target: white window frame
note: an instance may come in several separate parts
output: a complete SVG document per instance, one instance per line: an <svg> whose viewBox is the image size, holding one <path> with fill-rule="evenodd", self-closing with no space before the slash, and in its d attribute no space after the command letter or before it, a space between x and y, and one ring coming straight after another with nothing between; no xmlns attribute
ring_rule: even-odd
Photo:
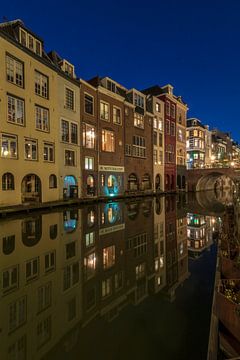
<svg viewBox="0 0 240 360"><path fill-rule="evenodd" d="M24 126L25 124L25 103L24 99L14 96L10 94L7 94L7 121L12 124L15 124L20 126ZM21 103L22 109L22 118L18 118L17 116L19 109L19 103ZM15 108L10 111L9 110L9 101L11 97L11 104ZM16 118L14 120L10 120L9 117L14 118L12 117ZM22 119L20 122L19 119ZM13 100L13 104L12 103ZM10 107L12 108L12 106Z"/></svg>
<svg viewBox="0 0 240 360"><path fill-rule="evenodd" d="M45 142L44 140L43 147L43 161L45 162L49 162L54 163L55 161L55 144L53 143ZM49 149L52 149L53 155L53 159L51 160L49 159L50 155L49 157L50 152ZM45 147L47 150L47 159L44 159L45 153Z"/></svg>
<svg viewBox="0 0 240 360"><path fill-rule="evenodd" d="M68 86L64 86L64 105L65 109L73 111L75 111L76 106L75 103L76 99L75 90ZM68 90L72 92L73 96L73 107L69 107L67 104L66 98L67 92Z"/></svg>
<svg viewBox="0 0 240 360"><path fill-rule="evenodd" d="M49 99L49 79L47 75L43 74L39 71L35 69L34 75L34 79L35 93L36 95L42 97L46 99ZM36 87L38 84L39 88L40 91L38 92ZM45 92L45 83L46 85L46 95Z"/></svg>
<svg viewBox="0 0 240 360"><path fill-rule="evenodd" d="M85 170L94 170L94 157L86 156L85 155L84 162L84 166ZM92 165L91 167L89 166L92 161Z"/></svg>
<svg viewBox="0 0 240 360"><path fill-rule="evenodd" d="M84 102L83 107L84 105L84 113L90 115L90 116L94 116L95 110L94 112L95 106L94 96L87 92L84 92L84 96L83 98ZM86 112L85 107L85 95L86 95L92 98L93 102L92 100L93 107L93 111L92 113Z"/></svg>
<svg viewBox="0 0 240 360"><path fill-rule="evenodd" d="M38 141L36 139L24 138L24 159L30 161L37 161L38 159ZM26 156L26 144L29 145L30 147L30 156ZM33 151L32 149L35 142L36 148L36 158L33 158ZM28 144L27 143L28 141Z"/></svg>
<svg viewBox="0 0 240 360"><path fill-rule="evenodd" d="M117 125L122 125L122 112L120 107L114 105L113 108L113 123ZM117 120L117 117L115 113L114 115L114 110L118 110L120 111L120 115L119 119L120 117L120 122L117 122L116 118Z"/></svg>
<svg viewBox="0 0 240 360"><path fill-rule="evenodd" d="M110 104L105 101L101 100L100 103L100 119L105 121L110 122Z"/></svg>
<svg viewBox="0 0 240 360"><path fill-rule="evenodd" d="M65 149L64 152L64 165L67 166L74 166L75 168L76 164L76 151L75 151L71 149ZM66 151L70 151L70 152L74 153L74 164L72 165L73 164L69 165L71 164L66 164Z"/></svg>
<svg viewBox="0 0 240 360"><path fill-rule="evenodd" d="M50 132L50 124L49 109L46 108L39 105L35 104L35 124L36 130L42 131L45 132ZM40 117L38 119L37 115L39 115L40 113Z"/></svg>
<svg viewBox="0 0 240 360"><path fill-rule="evenodd" d="M2 133L0 134L1 152L1 157L4 158L13 159L17 159L18 157L18 139L17 135ZM7 141L8 145L8 151L7 149L5 154L5 150L3 151L2 147L3 137L5 137ZM15 144L16 153L15 156L11 156L11 145L12 143L16 143ZM10 155L8 155L9 153Z"/></svg>

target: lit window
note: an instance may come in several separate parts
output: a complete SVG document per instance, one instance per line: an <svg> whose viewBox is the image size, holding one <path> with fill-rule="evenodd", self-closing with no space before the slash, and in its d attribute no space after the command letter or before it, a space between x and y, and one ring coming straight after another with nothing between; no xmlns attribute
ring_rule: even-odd
<svg viewBox="0 0 240 360"><path fill-rule="evenodd" d="M25 147L25 159L28 160L37 160L37 140L27 139L25 139L25 144L24 149Z"/></svg>
<svg viewBox="0 0 240 360"><path fill-rule="evenodd" d="M160 103L156 103L156 110L157 112L161 112L161 107Z"/></svg>
<svg viewBox="0 0 240 360"><path fill-rule="evenodd" d="M110 152L114 152L115 150L115 137L114 132L107 130L103 129L102 132L102 151Z"/></svg>
<svg viewBox="0 0 240 360"><path fill-rule="evenodd" d="M88 170L93 170L94 168L94 158L92 157L85 157L85 169Z"/></svg>
<svg viewBox="0 0 240 360"><path fill-rule="evenodd" d="M134 112L134 126L138 127L143 129L144 127L144 116L136 112Z"/></svg>
<svg viewBox="0 0 240 360"><path fill-rule="evenodd" d="M84 147L94 149L95 147L95 128L93 126L83 123L83 145Z"/></svg>
<svg viewBox="0 0 240 360"><path fill-rule="evenodd" d="M110 295L112 291L112 280L113 279L109 278L103 281L102 282L102 297L106 297Z"/></svg>
<svg viewBox="0 0 240 360"><path fill-rule="evenodd" d="M65 150L65 165L68 166L75 166L75 151L67 150Z"/></svg>

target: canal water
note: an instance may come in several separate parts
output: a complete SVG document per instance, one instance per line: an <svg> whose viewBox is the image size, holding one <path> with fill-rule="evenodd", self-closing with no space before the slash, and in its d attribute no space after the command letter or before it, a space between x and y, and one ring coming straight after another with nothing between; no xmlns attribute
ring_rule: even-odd
<svg viewBox="0 0 240 360"><path fill-rule="evenodd" d="M0 291L0 359L52 359L114 360L131 359L207 359L207 353L216 258L216 240L224 210L223 201L201 195L195 198L191 195L185 195L116 202L89 205L81 208L67 208L58 212L30 214L0 221Z"/></svg>

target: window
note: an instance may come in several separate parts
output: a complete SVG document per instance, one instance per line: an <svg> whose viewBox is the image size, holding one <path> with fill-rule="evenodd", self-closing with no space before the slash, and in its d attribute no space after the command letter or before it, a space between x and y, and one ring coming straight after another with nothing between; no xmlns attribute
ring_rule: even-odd
<svg viewBox="0 0 240 360"><path fill-rule="evenodd" d="M35 70L35 94L36 94L45 98L48 98L49 94L48 86L49 88L48 81L48 77Z"/></svg>
<svg viewBox="0 0 240 360"><path fill-rule="evenodd" d="M134 105L136 106L140 106L138 107L144 108L144 97L140 95L135 93L134 96Z"/></svg>
<svg viewBox="0 0 240 360"><path fill-rule="evenodd" d="M95 240L95 233L93 232L89 233L86 233L85 236L85 243L86 247L92 246L94 244Z"/></svg>
<svg viewBox="0 0 240 360"><path fill-rule="evenodd" d="M171 104L171 117L174 118L175 118L175 105L173 104Z"/></svg>
<svg viewBox="0 0 240 360"><path fill-rule="evenodd" d="M157 133L155 130L153 133L153 142L156 147L157 144Z"/></svg>
<svg viewBox="0 0 240 360"><path fill-rule="evenodd" d="M113 123L120 125L122 124L121 117L121 109L114 106L113 107Z"/></svg>
<svg viewBox="0 0 240 360"><path fill-rule="evenodd" d="M74 105L75 107L74 100L75 100L74 97L74 91L66 87L65 90L65 108L72 110L74 110Z"/></svg>
<svg viewBox="0 0 240 360"><path fill-rule="evenodd" d="M41 107L37 105L35 105L35 113L36 125L36 129L47 132L49 131L49 110L45 108Z"/></svg>
<svg viewBox="0 0 240 360"><path fill-rule="evenodd" d="M74 66L67 62L66 61L65 59L64 64L64 72L68 75L73 78L74 76Z"/></svg>
<svg viewBox="0 0 240 360"><path fill-rule="evenodd" d="M96 268L96 255L94 251L93 253L89 254L85 257L84 258L84 275L86 280L87 280L93 276L94 276Z"/></svg>
<svg viewBox="0 0 240 360"><path fill-rule="evenodd" d="M100 104L100 118L103 120L109 121L110 120L109 117L109 104L101 101Z"/></svg>
<svg viewBox="0 0 240 360"><path fill-rule="evenodd" d="M57 236L58 229L58 225L56 224L52 224L51 226L50 224L49 231L49 235L52 240L54 240Z"/></svg>
<svg viewBox="0 0 240 360"><path fill-rule="evenodd" d="M162 165L163 163L163 151L159 151L159 160L158 161L159 165Z"/></svg>
<svg viewBox="0 0 240 360"><path fill-rule="evenodd" d="M83 123L83 145L84 147L94 149L95 147L95 128L92 126L85 123Z"/></svg>
<svg viewBox="0 0 240 360"><path fill-rule="evenodd" d="M24 29L20 28L19 35L19 40L21 44L37 54L37 55L41 56L41 48L42 46L40 41L34 38L31 34L27 33Z"/></svg>
<svg viewBox="0 0 240 360"><path fill-rule="evenodd" d="M50 143L44 142L44 161L50 162L54 162L54 144Z"/></svg>
<svg viewBox="0 0 240 360"><path fill-rule="evenodd" d="M14 190L14 176L10 173L6 173L2 175L2 190Z"/></svg>
<svg viewBox="0 0 240 360"><path fill-rule="evenodd" d="M51 306L51 295L52 289L51 282L49 282L43 286L39 287L37 292L38 302L38 312L40 312L46 309L50 306Z"/></svg>
<svg viewBox="0 0 240 360"><path fill-rule="evenodd" d="M159 147L162 147L163 145L163 134L161 133L159 133Z"/></svg>
<svg viewBox="0 0 240 360"><path fill-rule="evenodd" d="M121 272L116 273L114 277L115 289L118 290L122 288L123 286L123 271L119 271Z"/></svg>
<svg viewBox="0 0 240 360"><path fill-rule="evenodd" d="M170 134L170 120L166 120L166 132L169 136Z"/></svg>
<svg viewBox="0 0 240 360"><path fill-rule="evenodd" d="M85 169L89 170L93 170L94 168L94 158L92 157L85 157Z"/></svg>
<svg viewBox="0 0 240 360"><path fill-rule="evenodd" d="M40 321L37 325L37 331L36 329L37 335L37 347L39 348L45 344L50 340L51 336L51 318L49 315L47 318Z"/></svg>
<svg viewBox="0 0 240 360"><path fill-rule="evenodd" d="M28 297L24 296L14 302L10 303L9 308L9 332L10 332L16 329L22 325L26 322L27 314L27 298Z"/></svg>
<svg viewBox="0 0 240 360"><path fill-rule="evenodd" d="M2 271L2 288L3 292L8 292L6 291L12 290L18 288L18 284L19 272L18 265L16 265Z"/></svg>
<svg viewBox="0 0 240 360"><path fill-rule="evenodd" d="M102 297L105 297L110 295L112 290L112 280L113 279L109 278L103 281L102 282Z"/></svg>
<svg viewBox="0 0 240 360"><path fill-rule="evenodd" d="M39 274L39 258L37 257L35 258L30 260L26 262L26 280L27 282L37 278Z"/></svg>
<svg viewBox="0 0 240 360"><path fill-rule="evenodd" d="M153 150L153 156L154 164L157 164L157 150Z"/></svg>
<svg viewBox="0 0 240 360"><path fill-rule="evenodd" d="M66 244L66 258L67 260L75 256L76 254L76 243L74 240L73 242Z"/></svg>
<svg viewBox="0 0 240 360"><path fill-rule="evenodd" d="M115 264L115 247L114 245L103 249L103 268L106 269L110 268L111 267Z"/></svg>
<svg viewBox="0 0 240 360"><path fill-rule="evenodd" d="M183 140L183 133L181 129L178 129L178 141L182 142Z"/></svg>
<svg viewBox="0 0 240 360"><path fill-rule="evenodd" d="M175 123L173 122L171 122L171 136L175 136Z"/></svg>
<svg viewBox="0 0 240 360"><path fill-rule="evenodd" d="M156 110L157 112L161 112L161 107L160 103L156 103Z"/></svg>
<svg viewBox="0 0 240 360"><path fill-rule="evenodd" d="M94 100L92 96L88 94L85 93L84 96L84 108L86 113L93 115L94 109Z"/></svg>
<svg viewBox="0 0 240 360"><path fill-rule="evenodd" d="M48 273L55 270L56 257L55 252L56 251L52 251L46 254L45 255L45 273Z"/></svg>
<svg viewBox="0 0 240 360"><path fill-rule="evenodd" d="M136 157L140 157L145 158L146 156L145 138L144 138L140 136L133 136L132 156Z"/></svg>
<svg viewBox="0 0 240 360"><path fill-rule="evenodd" d="M105 130L103 128L102 133L102 151L110 152L114 152L115 150L115 135L113 131Z"/></svg>
<svg viewBox="0 0 240 360"><path fill-rule="evenodd" d="M125 155L130 156L131 156L131 145L129 144L125 144Z"/></svg>
<svg viewBox="0 0 240 360"><path fill-rule="evenodd" d="M136 279L137 280L138 280L143 277L145 276L145 263L142 263L140 264L135 267Z"/></svg>
<svg viewBox="0 0 240 360"><path fill-rule="evenodd" d="M8 121L19 125L24 125L25 111L24 100L15 97L10 95L7 96L8 100Z"/></svg>
<svg viewBox="0 0 240 360"><path fill-rule="evenodd" d="M170 113L170 105L169 101L166 101L166 115L168 115L169 117Z"/></svg>
<svg viewBox="0 0 240 360"><path fill-rule="evenodd" d="M12 343L8 348L8 354L7 358L10 359L26 359L27 355L27 342L26 335L25 335L23 336L22 336Z"/></svg>
<svg viewBox="0 0 240 360"><path fill-rule="evenodd" d="M25 159L28 160L37 160L37 140L27 139L25 139Z"/></svg>
<svg viewBox="0 0 240 360"><path fill-rule="evenodd" d="M61 140L64 142L66 142L74 144L78 144L78 125L72 122L67 121L62 119L61 122Z"/></svg>
<svg viewBox="0 0 240 360"><path fill-rule="evenodd" d="M134 112L134 126L138 127L143 129L144 127L144 116L136 112Z"/></svg>
<svg viewBox="0 0 240 360"><path fill-rule="evenodd" d="M157 118L154 118L153 121L153 128L156 129L158 128L158 122Z"/></svg>
<svg viewBox="0 0 240 360"><path fill-rule="evenodd" d="M73 286L79 282L79 263L77 262L75 263L74 263L65 267L63 271L63 290L65 291Z"/></svg>
<svg viewBox="0 0 240 360"><path fill-rule="evenodd" d="M57 179L56 175L52 174L49 176L49 188L57 188Z"/></svg>
<svg viewBox="0 0 240 360"><path fill-rule="evenodd" d="M24 85L24 66L22 62L14 58L9 55L6 55L6 65L7 77L7 81L8 81L21 87L25 86Z"/></svg>
<svg viewBox="0 0 240 360"><path fill-rule="evenodd" d="M11 158L16 159L17 157L17 136L13 135L1 134L1 157L7 158Z"/></svg>
<svg viewBox="0 0 240 360"><path fill-rule="evenodd" d="M65 165L68 166L75 166L75 152L70 150L65 150Z"/></svg>
<svg viewBox="0 0 240 360"><path fill-rule="evenodd" d="M109 80L107 80L107 89L115 93L116 91L116 84Z"/></svg>

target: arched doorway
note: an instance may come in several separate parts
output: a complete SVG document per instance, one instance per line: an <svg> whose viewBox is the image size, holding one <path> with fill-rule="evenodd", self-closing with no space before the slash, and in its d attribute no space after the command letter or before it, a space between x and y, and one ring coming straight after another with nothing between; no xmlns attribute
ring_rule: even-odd
<svg viewBox="0 0 240 360"><path fill-rule="evenodd" d="M142 190L147 190L151 189L151 185L150 176L149 174L144 174L142 178L141 186Z"/></svg>
<svg viewBox="0 0 240 360"><path fill-rule="evenodd" d="M21 189L22 193L22 201L23 203L31 201L36 202L40 202L42 201L41 194L41 181L39 177L37 175L33 174L28 174L23 178L22 183Z"/></svg>
<svg viewBox="0 0 240 360"><path fill-rule="evenodd" d="M90 196L94 196L95 194L95 188L94 184L95 184L93 175L88 175L87 180L87 195Z"/></svg>
<svg viewBox="0 0 240 360"><path fill-rule="evenodd" d="M138 190L138 180L136 175L132 173L132 174L129 175L128 180L128 187L129 191L134 191Z"/></svg>
<svg viewBox="0 0 240 360"><path fill-rule="evenodd" d="M161 178L160 174L157 174L155 178L155 189L156 191L160 191L161 189Z"/></svg>
<svg viewBox="0 0 240 360"><path fill-rule="evenodd" d="M177 175L177 183L178 189L181 189L182 187L181 180L181 176L179 175Z"/></svg>
<svg viewBox="0 0 240 360"><path fill-rule="evenodd" d="M75 177L71 175L66 175L68 176L65 176L64 180L63 195L65 199L70 198L77 198L78 196L78 190L77 181Z"/></svg>

